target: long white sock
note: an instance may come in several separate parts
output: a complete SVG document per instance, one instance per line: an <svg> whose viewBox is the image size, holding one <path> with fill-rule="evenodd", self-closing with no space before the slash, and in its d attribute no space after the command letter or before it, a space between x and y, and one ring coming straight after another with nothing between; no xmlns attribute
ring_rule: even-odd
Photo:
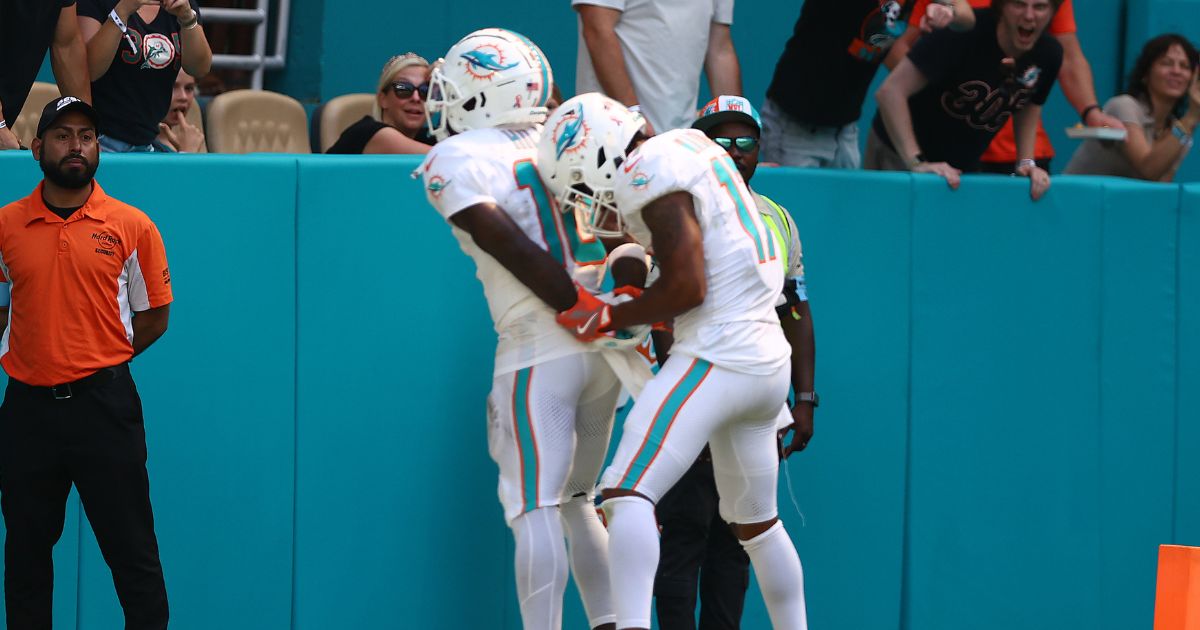
<svg viewBox="0 0 1200 630"><path fill-rule="evenodd" d="M777 522L765 532L741 543L749 556L773 626L777 630L807 630L806 609L803 586L803 570L796 550L781 521Z"/></svg>
<svg viewBox="0 0 1200 630"><path fill-rule="evenodd" d="M597 514L592 500L585 496L579 496L560 506L562 519L565 526L571 570L579 589L591 629L603 624L615 622L609 581L608 534Z"/></svg>
<svg viewBox="0 0 1200 630"><path fill-rule="evenodd" d="M517 517L511 524L515 540L515 568L518 597L525 630L560 630L562 623L562 600L568 577L568 567L563 531L557 507L542 507Z"/></svg>
<svg viewBox="0 0 1200 630"><path fill-rule="evenodd" d="M630 496L608 499L602 504L608 523L610 571L610 579L618 628L650 628L651 609L654 579L658 564L660 549L653 504L646 499Z"/></svg>

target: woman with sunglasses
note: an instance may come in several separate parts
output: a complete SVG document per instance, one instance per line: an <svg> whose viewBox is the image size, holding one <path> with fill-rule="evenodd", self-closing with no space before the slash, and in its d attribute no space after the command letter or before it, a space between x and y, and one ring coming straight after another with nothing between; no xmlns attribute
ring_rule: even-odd
<svg viewBox="0 0 1200 630"><path fill-rule="evenodd" d="M366 116L346 129L339 138L328 150L328 154L426 154L432 143L424 132L425 120L424 101L428 93L429 64L425 59L413 53L406 53L389 59L382 70L376 92L373 116Z"/></svg>

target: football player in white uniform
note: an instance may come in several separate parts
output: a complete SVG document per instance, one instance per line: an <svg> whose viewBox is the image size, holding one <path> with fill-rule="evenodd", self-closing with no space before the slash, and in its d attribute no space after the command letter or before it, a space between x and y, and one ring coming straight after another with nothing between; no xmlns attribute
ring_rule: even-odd
<svg viewBox="0 0 1200 630"><path fill-rule="evenodd" d="M710 446L722 514L749 554L775 629L806 629L802 568L797 553L776 512L777 458L775 421L786 398L790 376L789 349L774 308L785 281L780 254L734 164L723 149L698 130L673 130L646 140L639 117L602 94L586 94L565 101L548 120L541 153L554 149L556 162L542 161L543 178L566 207L584 208L597 235L624 231L651 249L660 267L660 277L638 298L616 305L584 298L556 319L578 339L589 340L607 330L674 319L674 340L670 357L633 405L616 455L600 480L608 524L613 597L619 628L649 628L653 583L659 555L654 505L690 466L707 442Z"/></svg>
<svg viewBox="0 0 1200 630"><path fill-rule="evenodd" d="M459 40L433 68L426 109L430 130L439 140L418 169L430 204L447 220L463 251L475 261L498 337L492 390L488 400L488 450L500 468L499 496L516 541L515 573L525 629L560 629L568 563L573 571L592 627L612 628L615 619L610 600L606 532L593 506L594 485L606 455L620 383L597 346L580 342L556 324L554 315L577 302L576 281L596 292L605 274L605 247L575 222L575 214L562 214L545 189L534 164L552 83L551 67L538 47L519 34L500 29L482 29ZM646 269L644 248L625 248L635 273L640 265L641 287Z"/></svg>

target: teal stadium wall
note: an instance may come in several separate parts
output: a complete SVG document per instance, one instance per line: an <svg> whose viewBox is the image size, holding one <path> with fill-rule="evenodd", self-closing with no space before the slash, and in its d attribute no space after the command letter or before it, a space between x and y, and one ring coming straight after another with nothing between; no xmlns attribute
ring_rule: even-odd
<svg viewBox="0 0 1200 630"><path fill-rule="evenodd" d="M957 193L928 175L762 170L753 183L791 209L803 234L819 347L819 386L824 398L812 447L788 465L802 519L781 482L780 507L804 560L812 627L827 630L1148 629L1152 626L1156 546L1165 543L1200 545L1200 348L1200 185L1155 185L1101 178L1058 178L1046 200L1031 204L1023 182L1001 177L969 177ZM165 235L176 293L171 330L133 366L146 407L153 497L174 619L178 630L520 627L511 575L512 544L495 497L495 468L486 454L484 411L494 339L473 268L409 175L414 157L105 156L98 177L109 193L149 211ZM74 498L57 558L56 627L101 630L120 627L120 613L106 568ZM0 204L28 195L41 175L28 153L0 153ZM745 628L769 627L757 591L751 591ZM585 627L580 605L571 598L566 628Z"/></svg>

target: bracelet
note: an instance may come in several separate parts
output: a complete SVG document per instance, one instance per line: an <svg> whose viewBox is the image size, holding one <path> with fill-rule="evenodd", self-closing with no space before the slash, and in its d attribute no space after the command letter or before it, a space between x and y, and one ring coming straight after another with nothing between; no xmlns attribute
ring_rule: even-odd
<svg viewBox="0 0 1200 630"><path fill-rule="evenodd" d="M118 28L123 35L135 57L138 53L137 46L128 32L128 28L126 24L119 16L114 8L109 12L109 17Z"/></svg>
<svg viewBox="0 0 1200 630"><path fill-rule="evenodd" d="M905 161L907 166L910 171L920 165L926 163L926 158L922 153L918 153Z"/></svg>
<svg viewBox="0 0 1200 630"><path fill-rule="evenodd" d="M1014 174L1019 174L1020 168L1027 166L1033 168L1037 168L1036 160L1027 158L1025 159L1021 159L1017 161L1016 166L1014 170Z"/></svg>
<svg viewBox="0 0 1200 630"><path fill-rule="evenodd" d="M1172 126L1171 131L1178 141L1185 147L1191 146L1193 141L1192 135L1188 133L1181 122L1177 120Z"/></svg>
<svg viewBox="0 0 1200 630"><path fill-rule="evenodd" d="M191 19L185 23L181 23L181 30L191 30L195 28L199 25L199 18L198 14L194 11L192 11Z"/></svg>
<svg viewBox="0 0 1200 630"><path fill-rule="evenodd" d="M1102 108L1097 104L1091 104L1083 109L1080 113L1080 119L1083 124L1086 125L1086 120L1088 116L1092 110L1098 110Z"/></svg>
<svg viewBox="0 0 1200 630"><path fill-rule="evenodd" d="M4 119L0 119L0 129L8 128L7 127L7 123Z"/></svg>

